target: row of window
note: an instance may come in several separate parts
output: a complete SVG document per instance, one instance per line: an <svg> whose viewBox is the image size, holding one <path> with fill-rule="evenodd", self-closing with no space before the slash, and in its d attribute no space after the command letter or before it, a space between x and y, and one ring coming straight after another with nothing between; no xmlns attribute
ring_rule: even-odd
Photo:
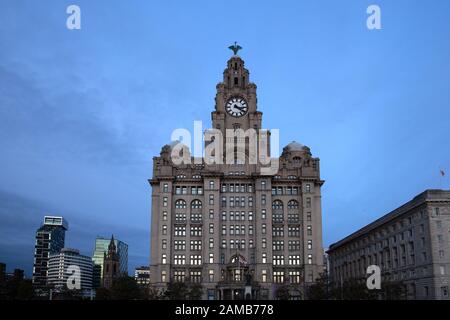
<svg viewBox="0 0 450 320"><path fill-rule="evenodd" d="M221 221L245 221L247 215L248 221L253 221L254 217L252 210L247 213L244 211L231 211L229 212L223 211L221 215ZM175 223L187 223L187 213L175 213ZM284 214L274 212L272 215L272 222L277 223L284 222ZM300 215L296 213L290 213L287 215L289 223L298 223L300 220ZM202 222L203 218L201 213L191 213L190 218L190 222ZM163 211L162 216L162 221L167 221L168 216L167 211ZM266 219L266 210L262 208L261 213L261 218L262 220ZM209 218L212 219L214 218L214 212L212 208L210 211ZM309 211L307 214L307 221L310 222L311 220L311 214Z"/></svg>
<svg viewBox="0 0 450 320"><path fill-rule="evenodd" d="M229 241L230 249L240 249L244 250L246 245L245 239L232 239ZM298 240L288 240L288 251L297 251L301 250L301 242ZM186 240L174 240L174 251L186 251ZM202 240L190 240L190 251L202 251ZM284 240L274 240L272 244L273 251L284 251L285 246L284 244ZM214 249L214 239L210 237L208 244L209 249ZM162 239L162 249L167 249L167 239ZM307 240L307 249L312 251L312 240ZM262 241L262 249L267 248L267 240L265 237ZM222 248L227 248L227 242L224 238L222 241ZM249 248L253 248L254 244L253 239L249 239Z"/></svg>
<svg viewBox="0 0 450 320"><path fill-rule="evenodd" d="M240 226L230 225L228 229L230 235L239 234L245 235L245 226L243 225ZM272 226L272 237L284 237L285 233L285 229L284 226ZM300 237L301 233L301 228L298 226L288 226L288 237ZM186 226L182 226L176 225L174 228L174 236L182 237L186 236ZM194 226L190 226L190 236L202 236L202 226L192 225ZM267 234L267 226L264 222L261 226L261 234ZM307 224L307 235L312 237L312 226ZM162 235L167 235L167 225L162 225ZM211 223L209 226L209 233L212 234L214 233L214 224ZM222 235L227 235L227 226L223 225L222 228ZM248 226L248 231L249 235L253 235L253 226Z"/></svg>
<svg viewBox="0 0 450 320"><path fill-rule="evenodd" d="M300 284L302 280L301 271L288 271L286 274L285 271L274 271L272 281L275 283L284 283L286 281L292 284ZM203 282L202 275L202 271L198 270L190 270L189 273L189 281L195 283L199 283ZM176 282L183 282L187 281L186 276L186 270L174 270L173 279ZM262 269L261 272L261 283L268 283L268 273L266 269ZM216 282L215 274L213 269L209 269L207 273L209 282ZM236 281L242 281L240 270L236 270L233 279ZM161 281L164 282L168 281L166 271L161 271Z"/></svg>
<svg viewBox="0 0 450 320"><path fill-rule="evenodd" d="M286 261L287 259L287 265L292 266L301 266L301 255L288 255ZM186 265L187 260L185 254L175 254L173 257L173 265ZM189 264L196 266L202 265L202 256L198 254L191 254L189 257ZM272 261L272 266L285 266L285 255L274 255ZM167 254L162 254L161 259L161 264L167 264L168 262ZM267 254L262 252L261 259L261 263L266 264L267 262ZM313 262L312 254L307 254L307 264L312 264ZM214 263L214 257L213 253L209 253L209 263Z"/></svg>

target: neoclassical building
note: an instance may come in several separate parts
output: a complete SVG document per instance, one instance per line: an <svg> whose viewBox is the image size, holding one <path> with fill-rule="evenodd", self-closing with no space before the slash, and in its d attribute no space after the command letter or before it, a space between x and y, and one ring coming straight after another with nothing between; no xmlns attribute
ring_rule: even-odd
<svg viewBox="0 0 450 320"><path fill-rule="evenodd" d="M316 279L323 270L321 191L320 164L319 159L312 156L309 148L293 141L282 149L277 170L272 174L263 173L262 164L249 161L251 155L246 143L244 161L237 158L230 162L208 164L203 160L190 163L175 164L172 155L175 143L163 146L160 155L153 158L153 176L149 181L152 188L150 283L156 287L165 288L169 282L183 281L203 285L203 299L275 299L279 287L288 287L293 297L300 298L305 287ZM247 131L251 129L258 133L262 130L262 113L257 108L256 84L250 82L249 72L244 66L244 62L237 54L237 47L233 46L235 54L229 59L223 74L223 81L216 86L215 108L212 112L212 127L226 136L226 129ZM237 155L236 148L230 148L232 154ZM238 139L226 137L228 142ZM227 151L224 143L224 155Z"/></svg>

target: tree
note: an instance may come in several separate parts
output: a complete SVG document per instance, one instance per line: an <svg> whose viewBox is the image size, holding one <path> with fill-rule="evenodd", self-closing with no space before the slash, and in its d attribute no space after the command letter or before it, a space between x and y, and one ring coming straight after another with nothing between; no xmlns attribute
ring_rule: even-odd
<svg viewBox="0 0 450 320"><path fill-rule="evenodd" d="M326 300L330 298L329 281L328 275L326 273L322 273L318 279L316 279L315 283L309 286L307 290L307 295L308 299L313 300Z"/></svg>
<svg viewBox="0 0 450 320"><path fill-rule="evenodd" d="M276 290L276 294L275 292L276 298L278 300L289 300L290 298L290 291L289 286L282 284L284 285L280 285Z"/></svg>
<svg viewBox="0 0 450 320"><path fill-rule="evenodd" d="M189 295L189 300L200 300L202 296L203 292L203 288L201 285L201 284L196 283L189 285L189 290L188 297Z"/></svg>
<svg viewBox="0 0 450 320"><path fill-rule="evenodd" d="M107 288L101 287L96 289L96 294L95 299L98 300L110 300L111 298L111 292Z"/></svg>
<svg viewBox="0 0 450 320"><path fill-rule="evenodd" d="M142 293L139 287L134 278L128 276L124 275L114 279L113 284L110 291L111 299L116 300L131 300L142 299L143 297Z"/></svg>
<svg viewBox="0 0 450 320"><path fill-rule="evenodd" d="M185 282L169 282L167 286L167 288L164 294L165 298L171 300L186 300L186 299L188 295L188 288Z"/></svg>

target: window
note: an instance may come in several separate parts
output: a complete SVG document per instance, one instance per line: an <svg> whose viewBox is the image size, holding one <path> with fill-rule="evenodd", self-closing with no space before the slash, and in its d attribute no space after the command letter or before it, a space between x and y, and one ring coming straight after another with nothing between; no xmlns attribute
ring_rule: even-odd
<svg viewBox="0 0 450 320"><path fill-rule="evenodd" d="M295 240L289 240L288 245L289 252L290 251L299 251L301 249L300 242L301 241ZM309 241L311 241L310 239ZM308 243L309 245L309 242Z"/></svg>
<svg viewBox="0 0 450 320"><path fill-rule="evenodd" d="M168 205L168 198L167 197L163 197L163 207L167 207Z"/></svg>
<svg viewBox="0 0 450 320"><path fill-rule="evenodd" d="M191 240L190 243L190 250L193 251L201 251L202 249L202 244L201 240Z"/></svg>
<svg viewBox="0 0 450 320"><path fill-rule="evenodd" d="M177 251L184 251L186 248L186 241L184 240L174 240L174 250Z"/></svg>
<svg viewBox="0 0 450 320"><path fill-rule="evenodd" d="M190 265L201 265L201 255L190 255Z"/></svg>
<svg viewBox="0 0 450 320"><path fill-rule="evenodd" d="M214 240L215 239L211 238L209 240L209 248L212 249L214 248Z"/></svg>
<svg viewBox="0 0 450 320"><path fill-rule="evenodd" d="M312 250L312 240L308 240L307 242L307 246L308 250Z"/></svg>
<svg viewBox="0 0 450 320"><path fill-rule="evenodd" d="M210 189L214 189L214 181L209 181L209 187Z"/></svg>
<svg viewBox="0 0 450 320"><path fill-rule="evenodd" d="M222 235L226 235L227 234L226 230L226 226L224 225L222 225Z"/></svg>
<svg viewBox="0 0 450 320"><path fill-rule="evenodd" d="M291 284L297 284L301 282L301 276L300 271L289 271L289 280Z"/></svg>
<svg viewBox="0 0 450 320"><path fill-rule="evenodd" d="M288 227L288 236L291 237L299 237L300 235L300 227L296 226L298 227Z"/></svg>
<svg viewBox="0 0 450 320"><path fill-rule="evenodd" d="M214 282L214 270L210 269L208 272L209 280L209 282Z"/></svg>
<svg viewBox="0 0 450 320"><path fill-rule="evenodd" d="M263 283L266 283L267 281L267 270L265 269L264 268L261 272L261 279Z"/></svg>
<svg viewBox="0 0 450 320"><path fill-rule="evenodd" d="M166 271L161 271L161 282L166 282Z"/></svg>
<svg viewBox="0 0 450 320"><path fill-rule="evenodd" d="M190 271L190 281L193 283L201 283L201 271Z"/></svg>
<svg viewBox="0 0 450 320"><path fill-rule="evenodd" d="M248 214L248 221L253 221L253 212L250 211Z"/></svg>
<svg viewBox="0 0 450 320"><path fill-rule="evenodd" d="M185 280L185 271L179 270L175 270L174 273L174 281L177 282L184 282Z"/></svg>
<svg viewBox="0 0 450 320"><path fill-rule="evenodd" d="M162 254L161 264L162 262L162 264L166 264L167 262L167 255L166 254Z"/></svg>
<svg viewBox="0 0 450 320"><path fill-rule="evenodd" d="M289 255L288 260L289 265L300 265L300 255Z"/></svg>
<svg viewBox="0 0 450 320"><path fill-rule="evenodd" d="M163 225L162 228L162 233L163 235L167 235L167 225Z"/></svg>
<svg viewBox="0 0 450 320"><path fill-rule="evenodd" d="M298 201L294 200L290 200L288 203L288 209L297 209L299 208L299 204Z"/></svg>
<svg viewBox="0 0 450 320"><path fill-rule="evenodd" d="M276 210L279 209L277 210L282 210L283 208L283 204L280 200L276 200L274 201L273 201L272 205L272 209Z"/></svg>
<svg viewBox="0 0 450 320"><path fill-rule="evenodd" d="M262 224L261 234L262 232L262 234L266 234L266 224Z"/></svg>
<svg viewBox="0 0 450 320"><path fill-rule="evenodd" d="M284 271L274 271L273 274L273 282L276 283L284 283Z"/></svg>
<svg viewBox="0 0 450 320"><path fill-rule="evenodd" d="M210 219L214 219L214 211L215 210L211 209L209 211L209 217Z"/></svg>
<svg viewBox="0 0 450 320"><path fill-rule="evenodd" d="M308 193L312 192L311 191L311 185L310 184L306 184L305 188L305 192Z"/></svg>
<svg viewBox="0 0 450 320"><path fill-rule="evenodd" d="M191 203L191 209L201 209L202 207L202 202L200 200L196 199L197 200L193 200Z"/></svg>
<svg viewBox="0 0 450 320"><path fill-rule="evenodd" d="M263 194L261 196L261 205L265 206L266 204L266 196L267 195Z"/></svg>
<svg viewBox="0 0 450 320"><path fill-rule="evenodd" d="M266 189L266 182L267 181L263 180L261 182L261 189L264 190Z"/></svg>
<svg viewBox="0 0 450 320"><path fill-rule="evenodd" d="M214 233L214 225L215 224L211 223L209 225L209 233L212 234Z"/></svg>
<svg viewBox="0 0 450 320"><path fill-rule="evenodd" d="M163 211L163 215L162 219L163 221L167 221L167 211Z"/></svg>
<svg viewBox="0 0 450 320"><path fill-rule="evenodd" d="M186 264L186 260L185 255L174 255L174 264L177 265L184 265Z"/></svg>
<svg viewBox="0 0 450 320"><path fill-rule="evenodd" d="M248 198L248 205L250 208L253 207L253 198L254 197L250 196Z"/></svg>
<svg viewBox="0 0 450 320"><path fill-rule="evenodd" d="M267 246L267 240L268 239L264 238L262 240L262 247L264 250Z"/></svg>
<svg viewBox="0 0 450 320"><path fill-rule="evenodd" d="M261 211L261 219L266 219L266 211L267 210L263 209Z"/></svg>
<svg viewBox="0 0 450 320"><path fill-rule="evenodd" d="M214 263L214 255L215 254L211 253L209 255L209 263L212 264Z"/></svg>
<svg viewBox="0 0 450 320"><path fill-rule="evenodd" d="M253 226L251 225L248 226L248 231L249 235L253 235Z"/></svg>
<svg viewBox="0 0 450 320"><path fill-rule="evenodd" d="M262 263L265 263L263 264L267 263L267 253L262 253Z"/></svg>
<svg viewBox="0 0 450 320"><path fill-rule="evenodd" d="M227 248L227 244L226 240L222 240L222 248L225 249Z"/></svg>
<svg viewBox="0 0 450 320"><path fill-rule="evenodd" d="M209 196L209 205L214 205L214 196L215 195L211 194Z"/></svg>
<svg viewBox="0 0 450 320"><path fill-rule="evenodd" d="M166 182L163 186L163 191L164 193L168 193L169 191L168 185Z"/></svg>
<svg viewBox="0 0 450 320"><path fill-rule="evenodd" d="M308 254L308 264L312 264L312 254Z"/></svg>
<svg viewBox="0 0 450 320"><path fill-rule="evenodd" d="M284 256L282 255L274 255L273 258L273 265L276 266L284 265Z"/></svg>
<svg viewBox="0 0 450 320"><path fill-rule="evenodd" d="M190 236L202 236L202 227L200 226L191 226L190 231Z"/></svg>
<svg viewBox="0 0 450 320"><path fill-rule="evenodd" d="M307 198L306 201L306 206L307 208L311 208L311 198Z"/></svg>
<svg viewBox="0 0 450 320"><path fill-rule="evenodd" d="M226 221L227 219L227 215L225 211L223 211L222 214L222 221Z"/></svg>
<svg viewBox="0 0 450 320"><path fill-rule="evenodd" d="M311 236L312 234L312 227L313 226L309 225L307 227L307 235Z"/></svg>
<svg viewBox="0 0 450 320"><path fill-rule="evenodd" d="M275 237L283 237L284 235L284 228L282 227L273 227L272 232L272 236Z"/></svg>
<svg viewBox="0 0 450 320"><path fill-rule="evenodd" d="M179 209L183 209L186 208L186 201L181 199L180 199L176 201L175 204L175 208Z"/></svg>
<svg viewBox="0 0 450 320"><path fill-rule="evenodd" d="M167 239L163 239L162 242L162 249L167 249Z"/></svg>
<svg viewBox="0 0 450 320"><path fill-rule="evenodd" d="M221 207L224 208L226 207L226 202L227 204L226 198L224 195L221 199Z"/></svg>
<svg viewBox="0 0 450 320"><path fill-rule="evenodd" d="M307 215L307 221L310 222L311 222L312 218L312 216L311 212L308 212Z"/></svg>
<svg viewBox="0 0 450 320"><path fill-rule="evenodd" d="M272 246L273 246L273 250L276 251L283 251L284 249L284 241L282 240L274 240Z"/></svg>

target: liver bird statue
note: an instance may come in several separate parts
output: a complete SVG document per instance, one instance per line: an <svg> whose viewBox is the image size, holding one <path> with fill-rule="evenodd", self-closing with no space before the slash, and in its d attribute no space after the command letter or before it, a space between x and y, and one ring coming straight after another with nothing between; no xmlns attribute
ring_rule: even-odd
<svg viewBox="0 0 450 320"><path fill-rule="evenodd" d="M230 49L234 52L234 55L237 55L237 52L243 48L236 43L238 42L234 42L234 45L227 47Z"/></svg>

